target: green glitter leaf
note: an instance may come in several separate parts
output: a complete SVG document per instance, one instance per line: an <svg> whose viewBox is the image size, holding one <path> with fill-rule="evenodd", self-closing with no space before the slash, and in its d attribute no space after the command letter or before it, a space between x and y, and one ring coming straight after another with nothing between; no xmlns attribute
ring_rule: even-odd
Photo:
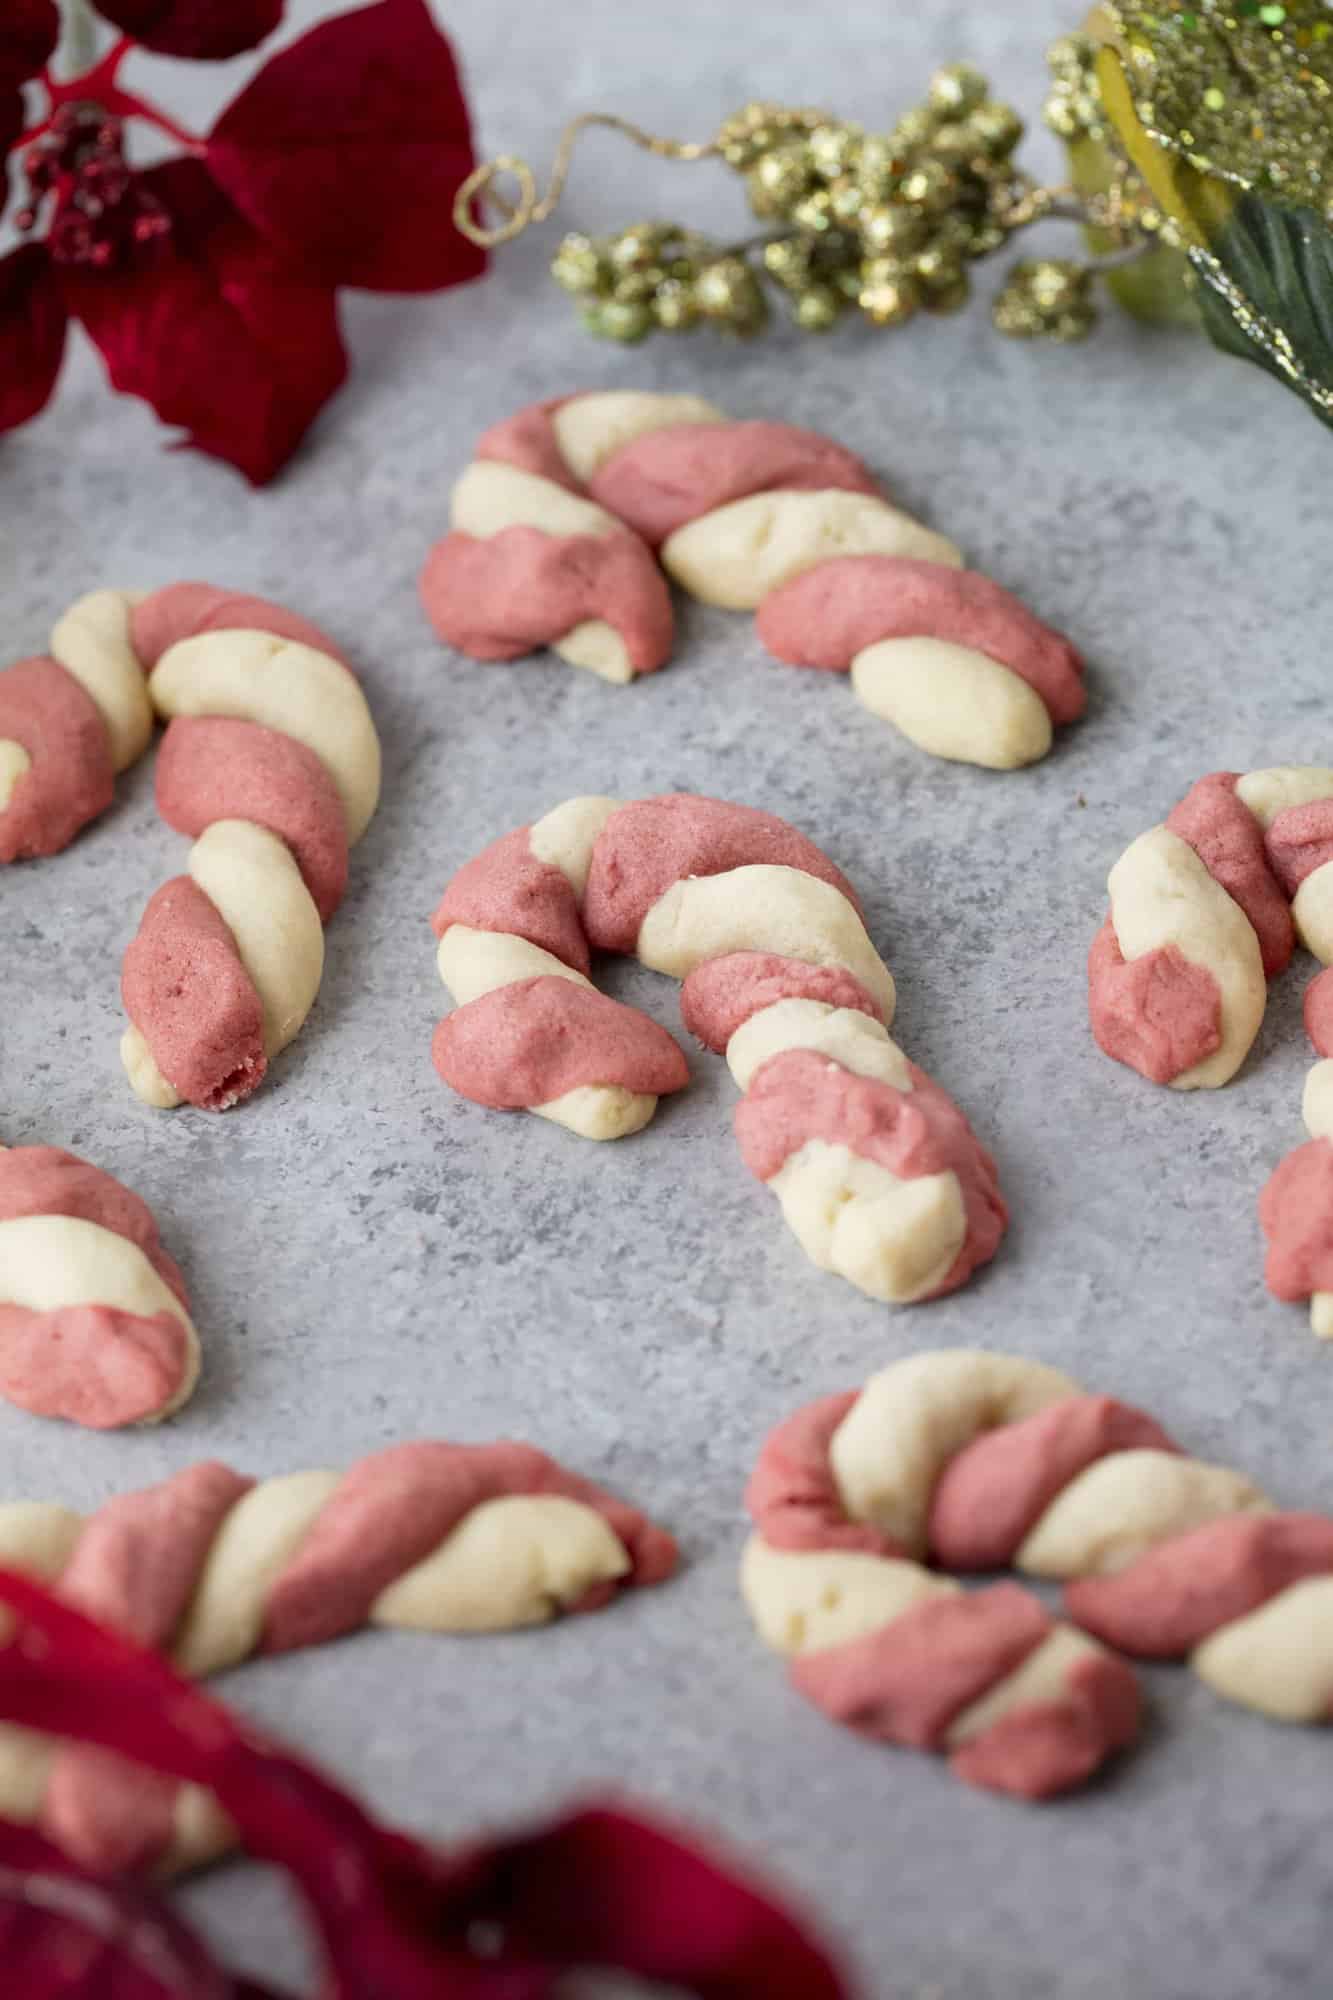
<svg viewBox="0 0 1333 2000"><path fill-rule="evenodd" d="M1226 221L1211 233L1208 244L1190 249L1190 262L1198 280L1198 305L1205 328L1218 347L1258 364L1299 393L1321 420L1333 428L1333 235L1315 210L1279 206L1252 193L1239 198Z"/></svg>

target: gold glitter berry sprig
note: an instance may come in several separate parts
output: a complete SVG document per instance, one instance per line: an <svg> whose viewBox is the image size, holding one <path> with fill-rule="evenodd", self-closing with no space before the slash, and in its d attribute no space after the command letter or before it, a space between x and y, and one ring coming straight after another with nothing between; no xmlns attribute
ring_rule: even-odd
<svg viewBox="0 0 1333 2000"><path fill-rule="evenodd" d="M1014 162L1024 123L1013 108L992 98L983 74L962 62L936 72L923 102L907 111L887 133L875 133L818 109L754 102L726 120L710 141L682 142L659 138L609 114L585 114L565 129L544 197L527 163L506 155L476 169L458 192L454 222L471 240L493 247L550 216L559 202L579 135L590 126L609 126L656 156L684 160L718 159L741 175L761 233L727 244L668 221L641 221L604 237L571 232L560 244L550 268L557 282L578 301L588 331L623 342L635 342L654 331L684 332L706 323L743 337L760 332L770 316L769 291L785 295L791 319L804 330L823 333L854 313L878 327L899 326L920 312L953 313L968 302L971 265L1003 248L1020 230L1053 216L1095 227L1109 254L1099 259L1029 258L1016 263L991 308L995 326L1006 334L1071 340L1086 335L1095 321L1094 279L1159 242L1162 219L1126 163L1103 192L1041 187ZM1089 129L1098 116L1091 44L1071 37L1053 52L1055 84L1048 116L1055 130ZM485 200L504 220L489 226L477 213ZM496 186L502 173L517 180L516 200Z"/></svg>

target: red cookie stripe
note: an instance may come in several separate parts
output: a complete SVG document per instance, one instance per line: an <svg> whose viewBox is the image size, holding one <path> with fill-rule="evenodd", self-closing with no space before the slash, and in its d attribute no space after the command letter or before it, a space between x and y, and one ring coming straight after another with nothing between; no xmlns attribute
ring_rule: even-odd
<svg viewBox="0 0 1333 2000"><path fill-rule="evenodd" d="M245 629L265 631L278 638L307 645L346 665L339 648L319 627L283 606L261 597L231 591L202 582L182 582L154 591L132 608L129 627L131 644L149 673L169 647L185 639L226 630Z"/></svg>
<svg viewBox="0 0 1333 2000"><path fill-rule="evenodd" d="M1303 1017L1306 1033L1317 1054L1322 1058L1333 1057L1333 968L1326 968L1312 979L1306 989L1303 1002Z"/></svg>
<svg viewBox="0 0 1333 2000"><path fill-rule="evenodd" d="M35 1415L69 1420L91 1429L116 1429L158 1415L184 1383L189 1361L189 1338L179 1320L167 1311L145 1317L91 1302L40 1313L0 1302L0 1396Z"/></svg>
<svg viewBox="0 0 1333 2000"><path fill-rule="evenodd" d="M840 1146L904 1179L953 1171L959 1181L966 1217L966 1238L949 1272L930 1296L940 1296L964 1283L973 1270L993 1257L1007 1222L1007 1208L1000 1194L994 1163L953 1101L921 1071L909 1064L912 1090L904 1093L878 1080L854 1074L811 1050L790 1050L774 1057L757 1071L735 1113L735 1127L745 1165L761 1180L770 1181L792 1155L812 1139Z"/></svg>
<svg viewBox="0 0 1333 2000"><path fill-rule="evenodd" d="M909 558L863 555L832 558L794 577L768 595L757 612L757 634L771 653L792 664L846 672L857 654L878 641L925 636L981 652L1010 669L1035 690L1056 725L1076 721L1086 707L1081 658L1069 641L1041 620L1001 585L981 574Z"/></svg>
<svg viewBox="0 0 1333 2000"><path fill-rule="evenodd" d="M475 460L502 462L551 481L581 496L586 491L565 460L552 419L555 413L570 397L555 397L526 407L514 415L495 424L483 433L474 450Z"/></svg>
<svg viewBox="0 0 1333 2000"><path fill-rule="evenodd" d="M690 521L740 499L772 490L850 490L880 496L880 487L860 459L825 436L782 423L756 421L683 424L664 427L639 436L611 455L591 478L588 488L599 504L625 521L653 547Z"/></svg>
<svg viewBox="0 0 1333 2000"><path fill-rule="evenodd" d="M850 1009L882 1021L880 1006L852 974L838 967L820 967L773 953L738 952L705 962L685 978L679 999L684 1028L716 1053L724 1053L733 1034L757 1013L787 998L808 999L840 1009Z"/></svg>
<svg viewBox="0 0 1333 2000"><path fill-rule="evenodd" d="M431 921L436 936L441 938L453 923L488 932L514 934L547 951L586 976L590 969L590 957L574 891L560 870L537 859L529 849L529 827L521 827L490 844L454 874Z"/></svg>
<svg viewBox="0 0 1333 2000"><path fill-rule="evenodd" d="M1007 1567L1032 1528L1063 1488L1094 1462L1118 1451L1144 1448L1175 1453L1180 1449L1152 1417L1111 1397L1088 1395L1058 1401L1028 1418L983 1433L950 1460L933 1491L929 1521L929 1545L932 1558L945 1568L962 1571L983 1571Z"/></svg>
<svg viewBox="0 0 1333 2000"><path fill-rule="evenodd" d="M1104 1052L1153 1081L1165 1085L1212 1054L1221 1044L1221 995L1212 972L1189 961L1173 944L1147 952L1130 961L1124 959L1112 921L1108 917L1095 937L1088 958L1089 1017L1093 1035Z"/></svg>
<svg viewBox="0 0 1333 2000"><path fill-rule="evenodd" d="M1269 1290L1279 1299L1293 1301L1308 1298L1316 1292L1333 1291L1333 1143L1321 1137L1298 1146L1281 1161L1261 1192L1258 1215L1268 1246L1264 1275Z"/></svg>
<svg viewBox="0 0 1333 2000"><path fill-rule="evenodd" d="M1259 938L1265 974L1270 980L1286 968L1294 947L1294 928L1286 896L1271 871L1262 828L1235 792L1239 774L1218 771L1199 780L1166 818L1166 828L1188 843L1209 872L1243 910Z"/></svg>
<svg viewBox="0 0 1333 2000"><path fill-rule="evenodd" d="M618 1086L634 1092L661 1096L685 1087L689 1079L688 1065L679 1047L667 1032L647 1017L601 993L555 976L544 976L501 987L458 1008L437 1025L431 1053L439 1076L467 1099L496 1109L523 1109L546 1104L583 1085Z"/></svg>
<svg viewBox="0 0 1333 2000"><path fill-rule="evenodd" d="M654 1584L674 1572L678 1556L674 1540L640 1513L526 1444L501 1440L492 1444L415 1443L394 1447L361 1460L348 1471L318 1516L295 1556L275 1580L267 1600L263 1651L278 1652L331 1640L364 1625L379 1594L433 1552L476 1506L511 1495L557 1496L580 1502L600 1514L623 1544L632 1566L626 1583ZM604 1602L611 1590L598 1590L597 1602Z"/></svg>
<svg viewBox="0 0 1333 2000"><path fill-rule="evenodd" d="M1158 1545L1115 1574L1074 1579L1064 1587L1068 1613L1092 1634L1140 1658L1181 1659L1221 1626L1247 1615L1308 1576L1333 1575L1333 1520L1313 1513L1292 1513L1233 1516L1217 1519Z"/></svg>
<svg viewBox="0 0 1333 2000"><path fill-rule="evenodd" d="M831 1466L830 1453L833 1436L859 1398L859 1390L825 1396L801 1408L768 1434L745 1491L745 1505L761 1538L771 1547L801 1552L831 1550L897 1559L909 1552L870 1523L850 1520Z"/></svg>
<svg viewBox="0 0 1333 2000"><path fill-rule="evenodd" d="M485 539L454 531L435 544L418 579L421 602L439 638L472 657L487 660L509 660L556 642L587 621L603 621L620 633L634 674L654 672L670 657L674 620L667 586L648 549L630 532L557 537L530 525L512 525Z"/></svg>
<svg viewBox="0 0 1333 2000"><path fill-rule="evenodd" d="M127 1016L143 1037L161 1073L183 1099L204 1109L223 1109L254 1092L266 1072L262 1002L238 953L230 930L207 895L186 875L164 883L147 905L138 933L127 949L122 966L122 997Z"/></svg>
<svg viewBox="0 0 1333 2000"><path fill-rule="evenodd" d="M1311 873L1333 860L1333 799L1325 798L1281 811L1268 827L1265 844L1269 862L1287 896L1292 898Z"/></svg>
<svg viewBox="0 0 1333 2000"><path fill-rule="evenodd" d="M263 826L282 840L293 854L323 923L327 923L338 907L346 888L349 855L346 817L336 785L319 757L295 738L248 721L221 717L183 717L172 720L163 738L155 774L157 811L176 832L195 839L217 820L234 817Z"/></svg>
<svg viewBox="0 0 1333 2000"><path fill-rule="evenodd" d="M63 849L86 824L108 808L114 793L114 773L106 729L97 707L78 681L49 657L33 657L0 671L0 739L18 742L30 758L30 768L19 777L0 816L0 863L54 855Z"/></svg>
<svg viewBox="0 0 1333 2000"><path fill-rule="evenodd" d="M850 883L816 845L778 816L757 809L684 794L643 799L623 806L606 822L595 844L583 904L583 924L595 948L632 955L641 925L650 908L677 882L691 876L711 876L756 863L789 867L833 884L859 912L860 904Z"/></svg>
<svg viewBox="0 0 1333 2000"><path fill-rule="evenodd" d="M1030 1800L1041 1800L1077 1786L1093 1775L1110 1755L1136 1740L1142 1716L1142 1696L1136 1677L1124 1661L1108 1656L1084 1657L1069 1666L1061 1699L1017 1708L952 1752L950 1767L965 1782Z"/></svg>
<svg viewBox="0 0 1333 2000"><path fill-rule="evenodd" d="M76 1156L54 1147L38 1146L0 1150L0 1222L48 1214L81 1219L112 1231L137 1246L187 1311L188 1300L184 1279L175 1261L162 1246L154 1216L141 1198L108 1174Z"/></svg>
<svg viewBox="0 0 1333 2000"><path fill-rule="evenodd" d="M875 1738L920 1749L939 1749L955 1717L1023 1663L1055 1629L1054 1621L1034 1595L1010 1581L967 1595L933 1597L920 1601L887 1624L855 1640L799 1656L791 1664L791 1679L801 1692L837 1722Z"/></svg>

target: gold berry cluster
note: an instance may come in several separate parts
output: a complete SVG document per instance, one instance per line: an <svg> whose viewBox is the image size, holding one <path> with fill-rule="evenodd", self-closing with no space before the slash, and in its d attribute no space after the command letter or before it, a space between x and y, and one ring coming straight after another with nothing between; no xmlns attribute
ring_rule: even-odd
<svg viewBox="0 0 1333 2000"><path fill-rule="evenodd" d="M933 76L925 99L882 135L811 109L752 102L723 125L711 149L744 178L749 204L764 229L753 238L727 247L666 222L640 223L609 236L567 235L551 266L556 280L579 300L589 330L620 341L635 342L654 330L682 331L706 322L743 336L759 331L769 314L766 284L785 294L793 320L807 331L827 331L845 314L856 313L877 326L899 325L920 311L950 313L967 302L970 263L995 251L1027 216L1022 208L1032 184L1013 164L1024 123L1012 108L991 98L985 77L969 64L955 64ZM1069 334L1080 312L1068 298L1045 330Z"/></svg>

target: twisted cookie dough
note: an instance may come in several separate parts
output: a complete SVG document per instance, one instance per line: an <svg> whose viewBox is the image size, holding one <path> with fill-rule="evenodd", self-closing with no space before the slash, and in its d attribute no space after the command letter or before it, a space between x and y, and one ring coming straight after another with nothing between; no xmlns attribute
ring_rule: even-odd
<svg viewBox="0 0 1333 2000"><path fill-rule="evenodd" d="M193 1391L201 1363L182 1273L161 1245L155 1221L143 1201L106 1173L54 1147L0 1148L0 1395L25 1410L102 1430L162 1420L181 1406Z"/></svg>
<svg viewBox="0 0 1333 2000"><path fill-rule="evenodd" d="M1110 872L1111 910L1089 953L1089 1007L1094 1036L1106 1052L1154 1081L1180 1089L1220 1087L1238 1071L1252 1045L1265 1012L1266 982L1286 968L1298 939L1326 968L1333 964L1333 769L1310 766L1211 774L1198 782L1162 824L1136 839ZM1317 1083L1322 1065L1313 1072L1305 1103L1312 1142L1283 1163L1265 1189L1260 1214L1270 1241L1269 1284L1279 1298L1311 1297L1314 1330L1333 1333L1333 1178L1325 1084ZM1320 1057L1333 1057L1333 971L1324 970L1308 986L1304 1011L1307 1031Z"/></svg>
<svg viewBox="0 0 1333 2000"><path fill-rule="evenodd" d="M678 1045L649 1018L598 993L588 977L593 949L624 953L680 979L685 1026L725 1057L744 1094L735 1124L745 1164L777 1193L787 1222L812 1260L879 1299L902 1304L952 1291L995 1253L1007 1219L992 1163L956 1106L890 1040L894 983L866 934L852 887L821 851L781 819L752 809L682 793L625 804L603 797L576 798L493 844L454 876L434 917L440 975L458 1006L437 1028L432 1055L440 1076L462 1095L492 1108L527 1108L589 1139L622 1138L650 1121L660 1095L685 1087L689 1071Z"/></svg>
<svg viewBox="0 0 1333 2000"><path fill-rule="evenodd" d="M148 747L155 713L168 722L155 775L158 808L170 825L194 838L187 874L168 882L152 899L123 965L122 994L130 1025L121 1043L123 1063L136 1094L155 1106L231 1107L257 1088L270 1061L299 1031L319 989L324 926L346 888L348 846L360 838L377 805L380 777L379 742L360 687L331 641L309 622L276 604L194 582L145 594L100 589L77 601L52 631L50 657L21 662L0 675L0 862L56 853L111 802L115 775Z"/></svg>
<svg viewBox="0 0 1333 2000"><path fill-rule="evenodd" d="M186 874L168 881L152 898L123 963L122 996L130 1024L122 1040L122 1059L133 1090L148 1104L226 1110L256 1090L271 1060L298 1034L318 992L323 966L323 927L339 905L346 883L349 847L361 837L377 805L380 780L379 741L361 690L329 639L283 607L198 584L180 584L158 591L135 607L130 626L154 708L167 722L156 773L157 804L166 822L194 839Z"/></svg>
<svg viewBox="0 0 1333 2000"><path fill-rule="evenodd" d="M540 1624L563 1612L599 1610L623 1587L662 1582L677 1566L675 1542L641 1513L525 1444L504 1441L485 1445L424 1442L391 1447L357 1462L347 1472L309 1471L256 1482L216 1462L197 1464L146 1490L116 1497L87 1519L55 1504L0 1505L0 1562L35 1573L85 1612L170 1655L184 1671L202 1678L257 1655L334 1640L367 1624L443 1632L490 1631ZM0 1812L41 1829L85 1865L104 1870L198 1866L231 1843L230 1826L207 1794L125 1773L111 1760L9 1727L0 1732Z"/></svg>
<svg viewBox="0 0 1333 2000"><path fill-rule="evenodd" d="M1148 1657L1183 1658L1219 1693L1281 1719L1333 1720L1333 1522L1318 1515L1283 1513L1243 1475L1187 1457L1150 1415L1107 1397L1090 1395L1057 1371L1015 1357L957 1351L918 1355L882 1371L857 1395L827 1398L799 1413L769 1438L747 1497L763 1542L746 1587L762 1631L773 1632L780 1584L798 1604L820 1601L816 1647L858 1640L877 1625L877 1565L927 1561L964 1573L1011 1566L1040 1578L1067 1580L1066 1608L1078 1624L1108 1643ZM850 1681L871 1701L881 1653L896 1673L902 1661L892 1632L870 1647L800 1667L797 1684L826 1707ZM826 1550L857 1564L822 1583L813 1553ZM811 1644L798 1627L791 1651ZM769 1568L774 1595L763 1595Z"/></svg>
<svg viewBox="0 0 1333 2000"><path fill-rule="evenodd" d="M888 503L860 459L825 437L781 423L732 421L696 397L609 392L556 399L530 407L485 434L453 497L453 532L432 551L420 581L424 604L441 638L478 658L508 658L554 637L565 655L618 681L663 663L670 649L670 617L629 548L657 547L668 574L698 599L728 608L759 611L758 633L770 652L789 663L846 672L862 702L930 754L1004 770L1031 763L1048 753L1054 725L1077 720L1085 704L1080 659L1070 644L984 576L961 570L959 550ZM604 613L600 627L568 626L593 609Z"/></svg>
<svg viewBox="0 0 1333 2000"><path fill-rule="evenodd" d="M742 1559L741 1590L761 1638L790 1659L793 1685L834 1719L882 1740L941 1751L965 1781L1029 1799L1049 1797L1083 1781L1137 1734L1141 1699L1133 1672L1094 1641L1053 1619L1035 1597L1008 1581L966 1596L955 1582L922 1566L932 1542L932 1496L949 1458L989 1425L1011 1421L1076 1394L1075 1385L1052 1369L1011 1358L959 1351L916 1356L873 1377L861 1392L824 1397L779 1426L765 1443L745 1497L755 1528ZM1013 1556L1007 1548L984 1567L1001 1566Z"/></svg>

